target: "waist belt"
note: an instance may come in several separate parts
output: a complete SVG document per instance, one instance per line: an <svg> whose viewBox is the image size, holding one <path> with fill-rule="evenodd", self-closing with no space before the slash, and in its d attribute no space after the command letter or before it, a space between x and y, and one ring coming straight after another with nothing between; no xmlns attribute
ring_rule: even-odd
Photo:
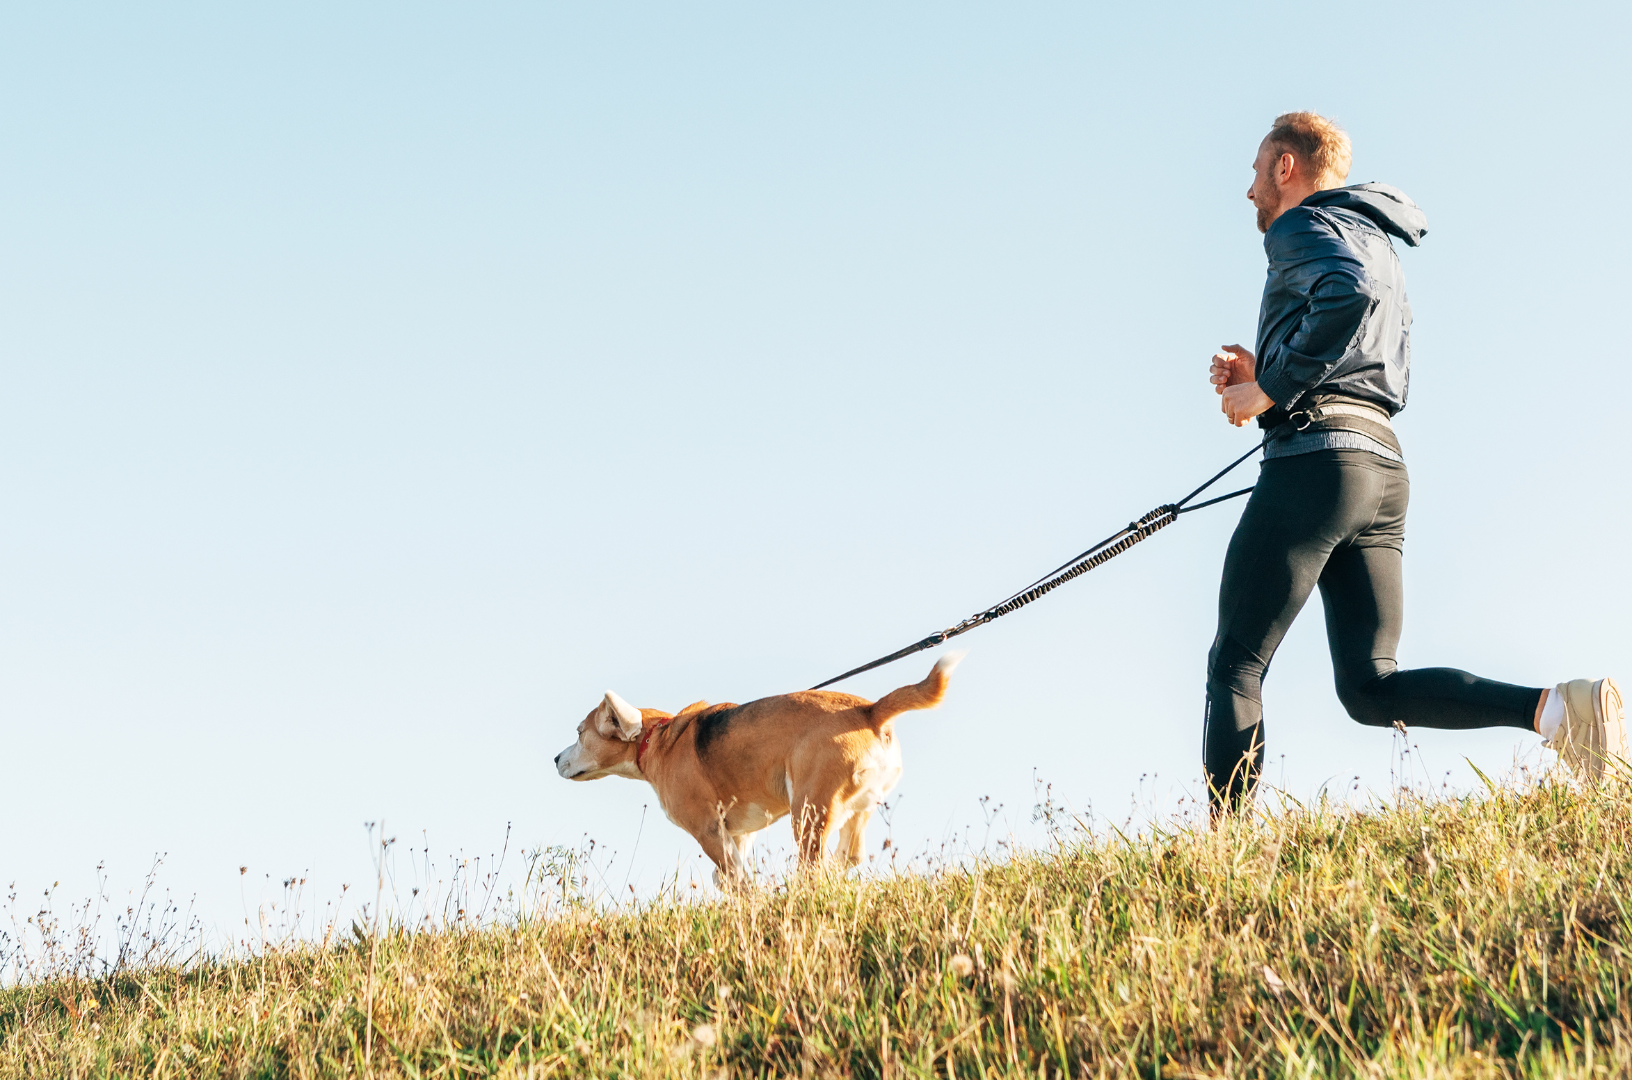
<svg viewBox="0 0 1632 1080"><path fill-rule="evenodd" d="M1354 399L1316 396L1289 413L1285 420L1271 427L1266 434L1266 441L1275 442L1295 434L1308 432L1351 431L1365 435L1403 457L1403 452L1392 427L1388 413L1380 407Z"/></svg>

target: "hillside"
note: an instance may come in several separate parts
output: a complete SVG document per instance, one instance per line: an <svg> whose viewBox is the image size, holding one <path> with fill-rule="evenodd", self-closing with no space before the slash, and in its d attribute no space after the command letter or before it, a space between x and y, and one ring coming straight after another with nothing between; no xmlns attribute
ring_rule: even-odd
<svg viewBox="0 0 1632 1080"><path fill-rule="evenodd" d="M1582 795L1556 785L1460 800L1415 800L1369 812L1295 808L1214 833L1098 838L1047 852L926 875L796 882L728 900L659 902L617 915L579 906L546 918L436 933L357 933L345 944L179 968L149 967L95 980L57 979L0 991L0 1075L9 1076L891 1076L1566 1076L1632 1073L1627 897L1632 878L1632 817L1624 785Z"/></svg>

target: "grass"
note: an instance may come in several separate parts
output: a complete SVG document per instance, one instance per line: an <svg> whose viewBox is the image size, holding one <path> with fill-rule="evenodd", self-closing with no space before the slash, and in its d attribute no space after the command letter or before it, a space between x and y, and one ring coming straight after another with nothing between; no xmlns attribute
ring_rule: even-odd
<svg viewBox="0 0 1632 1080"><path fill-rule="evenodd" d="M457 922L428 933L354 925L346 942L264 949L255 957L138 964L105 975L38 978L0 991L0 1076L850 1076L857 1077L1114 1076L1575 1076L1632 1074L1628 890L1632 883L1632 790L1620 781L1590 792L1549 784L1469 798L1401 799L1388 808L1296 807L1219 830L1082 836L1049 850L924 874L791 880L741 896L695 902L674 896L613 912L559 896L552 907L470 928Z"/></svg>

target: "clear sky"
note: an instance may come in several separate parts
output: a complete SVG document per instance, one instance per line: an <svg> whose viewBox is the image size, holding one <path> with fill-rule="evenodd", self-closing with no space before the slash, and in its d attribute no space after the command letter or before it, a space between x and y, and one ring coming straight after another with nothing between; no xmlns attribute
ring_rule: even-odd
<svg viewBox="0 0 1632 1080"><path fill-rule="evenodd" d="M1412 475L1404 665L1453 665L1525 685L1631 671L1626 364L1629 14L1625 4L605 5L10 5L0 12L0 754L0 884L86 896L99 860L119 893L167 851L162 880L227 935L277 879L306 873L319 900L367 878L366 819L440 855L555 843L596 838L643 889L700 859L642 784L562 782L549 762L607 687L642 707L752 698L802 688L985 607L1143 511L1180 495L1255 439L1223 422L1205 372L1214 347L1252 338L1264 265L1247 191L1254 148L1277 112L1308 107L1339 118L1355 140L1353 180L1397 184L1426 209L1431 233L1403 259L1416 316L1411 404L1398 423ZM1233 504L1194 516L1029 609L973 634L946 707L901 721L906 769L888 828L909 854L985 828L979 798L1005 805L998 827L1033 842L1034 775L1074 807L1114 819L1198 793L1203 668ZM1266 689L1271 778L1301 799L1327 784L1389 790L1393 739L1348 721L1335 699L1317 604L1281 649ZM1537 754L1535 736L1414 732L1418 771L1461 787ZM871 696L923 676L933 657L915 657L844 687Z"/></svg>

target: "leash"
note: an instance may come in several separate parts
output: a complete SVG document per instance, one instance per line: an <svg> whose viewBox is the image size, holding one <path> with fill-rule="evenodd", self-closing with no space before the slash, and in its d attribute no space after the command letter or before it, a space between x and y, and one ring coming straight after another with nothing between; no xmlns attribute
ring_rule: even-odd
<svg viewBox="0 0 1632 1080"><path fill-rule="evenodd" d="M810 689L820 689L911 655L937 646L953 638L1026 606L1059 586L1101 565L1177 520L1179 516L1239 497L1253 491L1251 486L1192 505L1186 505L1262 448L1269 440L1267 436L1262 442L1238 458L1178 502L1158 507L1001 602L904 648L827 680Z"/></svg>

